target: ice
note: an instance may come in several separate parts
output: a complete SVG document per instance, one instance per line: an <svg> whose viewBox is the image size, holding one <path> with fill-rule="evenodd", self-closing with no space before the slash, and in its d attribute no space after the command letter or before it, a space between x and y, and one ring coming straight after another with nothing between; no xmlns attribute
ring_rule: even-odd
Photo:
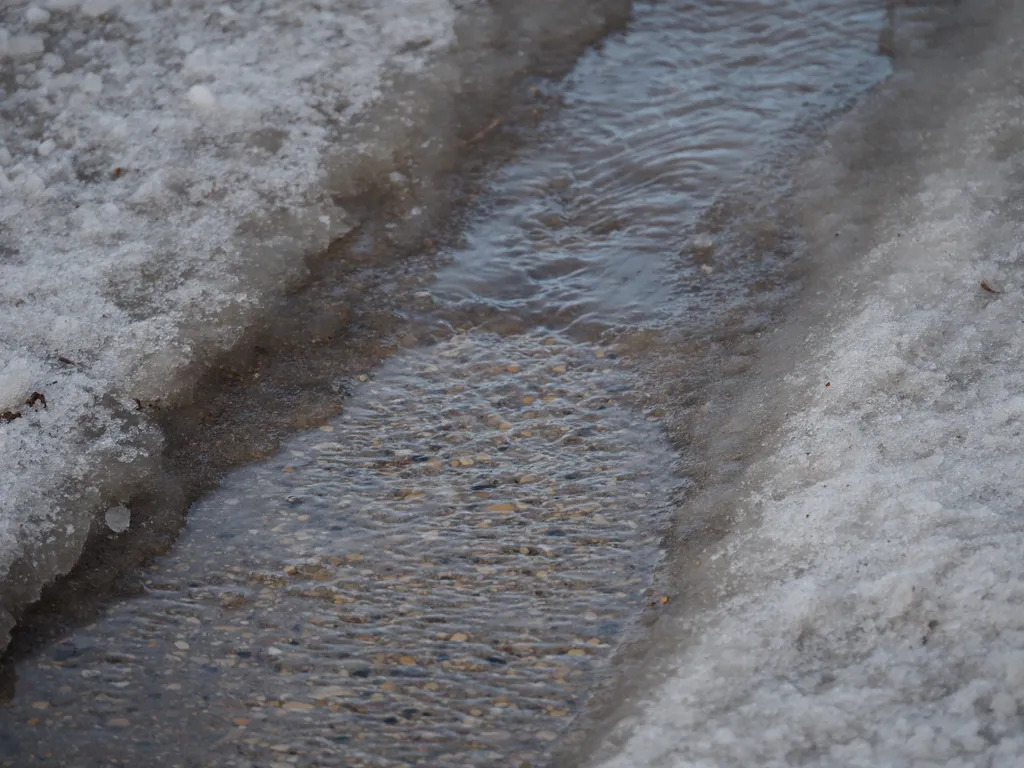
<svg viewBox="0 0 1024 768"><path fill-rule="evenodd" d="M122 504L108 509L105 514L105 522L108 528L116 533L123 533L129 529L131 521L131 517L130 510Z"/></svg>
<svg viewBox="0 0 1024 768"><path fill-rule="evenodd" d="M743 436L755 460L730 489L711 489L690 508L691 516L713 508L727 511L735 526L719 543L692 556L700 561L678 585L683 609L659 630L653 673L631 692L597 762L607 768L646 766L1007 766L1024 764L1024 483L1024 277L1024 98L1012 83L1024 60L1017 41L1024 30L1024 11L1010 3L978 3L958 9L941 48L922 52L836 130L805 171L803 205L817 273L792 321L768 342L760 372L721 433Z"/></svg>
<svg viewBox="0 0 1024 768"><path fill-rule="evenodd" d="M8 30L0 27L0 57L21 58L30 58L42 53L44 49L42 36L32 34L10 34Z"/></svg>
<svg viewBox="0 0 1024 768"><path fill-rule="evenodd" d="M43 371L32 359L15 357L9 360L6 366L0 372L0 410L9 411L14 411L18 409L37 387L41 386Z"/></svg>
<svg viewBox="0 0 1024 768"><path fill-rule="evenodd" d="M25 20L30 25L39 25L47 23L50 20L51 16L49 12L37 6L29 6L25 12Z"/></svg>
<svg viewBox="0 0 1024 768"><path fill-rule="evenodd" d="M188 94L189 101L196 107L201 110L212 111L216 104L216 100L210 89L202 85L196 85L190 88Z"/></svg>
<svg viewBox="0 0 1024 768"><path fill-rule="evenodd" d="M360 222L349 204L371 189L385 189L394 170L404 173L403 200L421 211L440 209L433 182L451 169L474 106L485 110L550 46L569 46L597 37L610 18L624 16L626 0L509 3L442 0L359 0L166 3L158 0L10 0L0 6L0 396L16 418L0 426L0 647L17 614L49 580L73 567L87 541L106 537L105 510L122 504L133 513L138 497L168 495L161 434L149 414L188 403L194 384L212 362L236 349L253 323L273 323L270 306L309 277L304 256L319 252ZM34 390L46 395L47 407L23 402ZM416 215L410 237L431 218Z"/></svg>

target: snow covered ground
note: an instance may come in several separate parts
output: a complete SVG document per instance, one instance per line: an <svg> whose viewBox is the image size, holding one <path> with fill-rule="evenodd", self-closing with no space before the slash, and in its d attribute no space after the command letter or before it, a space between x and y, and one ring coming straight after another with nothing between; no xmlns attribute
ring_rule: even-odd
<svg viewBox="0 0 1024 768"><path fill-rule="evenodd" d="M304 256L321 251L358 222L346 205L369 187L390 189L405 201L409 228L430 217L430 179L446 171L459 147L460 116L479 97L493 98L514 74L527 70L543 47L590 39L627 4L619 0L513 3L446 0L293 0L164 2L157 0L7 0L0 9L0 571L0 648L18 610L37 596L41 585L73 566L92 530L123 529L139 493L174 493L160 476L161 436L144 409L187 402L192 385L212 359L234 347L283 292L306 277Z"/></svg>
<svg viewBox="0 0 1024 768"><path fill-rule="evenodd" d="M1024 9L1018 2L963 3L950 26L831 134L829 142L804 170L804 212L818 271L802 310L769 343L762 370L722 435L744 434L756 456L739 487L694 501L691 514L725 508L737 521L736 530L684 567L676 616L662 623L647 684L636 685L600 755L604 768L647 766L1016 766L1024 764L1024 202L1024 97L1019 84L1024 65Z"/></svg>

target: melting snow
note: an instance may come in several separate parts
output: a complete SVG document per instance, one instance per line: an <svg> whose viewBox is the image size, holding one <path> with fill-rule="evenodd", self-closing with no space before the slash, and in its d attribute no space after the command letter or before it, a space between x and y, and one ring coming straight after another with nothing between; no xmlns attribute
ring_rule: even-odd
<svg viewBox="0 0 1024 768"><path fill-rule="evenodd" d="M21 416L0 426L0 569L9 576L0 599L0 646L14 611L48 578L71 567L87 533L111 498L131 498L161 447L159 435L134 402L172 402L186 392L199 362L231 347L266 296L303 277L303 254L322 248L351 225L345 211L331 203L329 148L337 154L345 126L387 91L386 77L419 69L452 43L455 12L447 0L390 0L386 3L335 2L169 3L152 0L54 0L31 3L8 0L0 11L0 410ZM33 390L45 394L48 407L24 403ZM24 583L12 584L9 569L16 565ZM340 148L355 157L366 148L352 145ZM262 225L274 213L273 230Z"/></svg>
<svg viewBox="0 0 1024 768"><path fill-rule="evenodd" d="M811 304L769 347L766 371L790 371L752 384L750 409L771 420L764 398L787 411L778 430L761 438L764 448L730 501L743 523L703 558L707 576L680 599L693 605L662 633L663 683L634 695L638 713L620 723L606 768L645 766L1007 766L1024 764L1024 276L1024 130L1024 99L1012 82L1024 63L1019 43L1024 13L1004 2L996 42L972 48L980 23L958 48L926 54L832 136L831 148L810 164L809 225L821 272Z"/></svg>
<svg viewBox="0 0 1024 768"><path fill-rule="evenodd" d="M281 295L307 278L304 256L323 249L358 223L342 206L372 185L400 184L402 199L416 205L415 226L426 226L436 175L450 171L464 116L496 97L546 49L579 46L625 14L626 0L501 1L463 0L272 0L180 3L148 0L10 0L0 5L0 415L0 647L18 610L37 596L41 585L73 567L91 531L103 535L108 507L141 495L167 495L159 459L163 441L145 408L184 403L204 366L239 343L245 331Z"/></svg>

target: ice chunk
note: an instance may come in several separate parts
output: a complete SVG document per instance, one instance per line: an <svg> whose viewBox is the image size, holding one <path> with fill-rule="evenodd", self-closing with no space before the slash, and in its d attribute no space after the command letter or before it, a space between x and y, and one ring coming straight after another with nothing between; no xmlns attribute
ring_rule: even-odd
<svg viewBox="0 0 1024 768"><path fill-rule="evenodd" d="M102 91L103 83L101 76L95 73L89 73L83 78L80 86L82 91L91 94L98 94Z"/></svg>
<svg viewBox="0 0 1024 768"><path fill-rule="evenodd" d="M27 397L38 387L42 374L42 369L38 362L24 357L13 357L0 370L0 410L9 411L18 411L23 405Z"/></svg>
<svg viewBox="0 0 1024 768"><path fill-rule="evenodd" d="M25 13L25 18L28 23L32 25L38 25L47 23L50 19L50 13L46 10L34 5L27 7Z"/></svg>
<svg viewBox="0 0 1024 768"><path fill-rule="evenodd" d="M212 92L207 86L201 85L195 85L190 88L187 95L189 100L194 106L203 111L212 111L216 105L216 100Z"/></svg>
<svg viewBox="0 0 1024 768"><path fill-rule="evenodd" d="M6 56L12 58L31 58L44 52L44 40L40 35L32 34L21 34L11 35L0 27L0 57Z"/></svg>
<svg viewBox="0 0 1024 768"><path fill-rule="evenodd" d="M109 13L118 7L120 0L82 0L80 8L83 14L95 18Z"/></svg>
<svg viewBox="0 0 1024 768"><path fill-rule="evenodd" d="M20 177L20 182L23 192L30 197L35 197L40 195L46 190L46 185L42 178L37 174L33 172L29 172Z"/></svg>
<svg viewBox="0 0 1024 768"><path fill-rule="evenodd" d="M105 523L109 529L116 533L122 533L128 530L130 526L131 518L130 510L123 505L108 508L105 514Z"/></svg>

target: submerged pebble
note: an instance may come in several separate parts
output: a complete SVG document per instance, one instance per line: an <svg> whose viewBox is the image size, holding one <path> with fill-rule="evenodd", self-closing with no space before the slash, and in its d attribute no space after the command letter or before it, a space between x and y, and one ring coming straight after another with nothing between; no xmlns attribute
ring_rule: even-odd
<svg viewBox="0 0 1024 768"><path fill-rule="evenodd" d="M551 743L577 714L610 657L645 608L667 517L672 454L656 430L624 401L630 382L596 347L553 338L464 333L431 348L406 351L392 359L358 390L331 428L300 436L275 460L240 471L194 510L177 549L147 574L148 595L116 606L102 622L81 630L20 672L19 694L6 716L18 724L19 766L54 764L97 765L175 764L188 759L219 765L353 766L542 764Z"/></svg>

